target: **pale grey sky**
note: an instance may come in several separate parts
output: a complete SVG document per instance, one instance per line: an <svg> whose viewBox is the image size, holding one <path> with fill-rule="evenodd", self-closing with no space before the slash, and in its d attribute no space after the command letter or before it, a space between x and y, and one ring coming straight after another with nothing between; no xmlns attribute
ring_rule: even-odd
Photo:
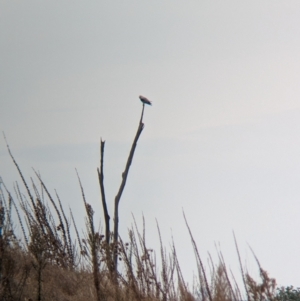
<svg viewBox="0 0 300 301"><path fill-rule="evenodd" d="M50 190L57 189L65 206L71 205L79 222L84 222L82 214L83 207L74 168L78 168L88 200L102 220L102 213L96 169L99 163L99 141L101 136L107 141L105 158L106 188L112 215L112 205L139 120L141 104L137 96L141 94L153 101L153 107L147 107L144 116L145 128L140 139L120 207L123 237L132 223L131 212L140 223L143 212L146 219L149 245L157 244L155 217L160 224L166 245L174 238L185 274L190 277L195 267L192 249L182 215L183 207L204 260L208 252L215 253L214 242L220 243L226 261L238 274L238 263L232 235L234 229L240 245L242 258L252 272L257 270L246 243L253 248L262 265L279 284L299 286L300 253L300 84L300 1L294 1L80 1L53 1L0 1L0 129L5 132L12 150L25 175L33 177L32 167L40 171ZM7 152L4 140L0 138L0 175L9 187L19 178Z"/></svg>

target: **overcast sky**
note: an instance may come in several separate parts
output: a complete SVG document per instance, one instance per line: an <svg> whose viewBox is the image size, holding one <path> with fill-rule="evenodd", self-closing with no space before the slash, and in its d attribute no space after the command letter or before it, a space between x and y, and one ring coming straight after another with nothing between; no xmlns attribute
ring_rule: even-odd
<svg viewBox="0 0 300 301"><path fill-rule="evenodd" d="M12 151L26 177L34 176L32 167L39 170L50 191L57 190L66 208L72 207L78 223L84 225L83 205L75 171L77 167L88 200L96 212L97 222L103 218L96 169L99 164L99 138L106 140L105 161L105 183L111 216L113 200L118 190L130 147L137 128L142 107L138 97L140 93L153 101L153 107L146 107L144 118L145 127L138 144L126 187L120 205L120 226L124 238L132 222L132 212L140 225L144 213L149 245L156 247L158 240L155 219L159 222L166 247L174 236L185 275L188 279L196 269L192 248L182 216L183 208L204 261L208 252L215 254L215 243L220 243L226 263L238 274L238 262L232 235L234 230L239 243L243 263L254 273L257 269L248 246L253 248L261 264L280 285L300 286L300 84L300 1L176 1L29 1L0 1L0 129L5 132ZM9 188L19 178L6 149L5 141L0 137L0 176Z"/></svg>

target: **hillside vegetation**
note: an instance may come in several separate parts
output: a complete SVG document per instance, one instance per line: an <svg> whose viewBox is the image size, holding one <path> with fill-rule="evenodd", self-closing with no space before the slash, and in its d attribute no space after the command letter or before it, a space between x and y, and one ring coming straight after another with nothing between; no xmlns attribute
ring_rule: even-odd
<svg viewBox="0 0 300 301"><path fill-rule="evenodd" d="M146 244L144 228L140 230L137 226L130 230L125 242L119 237L117 244L112 240L106 242L105 235L96 231L94 225L94 211L90 204L86 202L82 186L82 196L86 211L86 227L84 237L80 237L71 209L67 217L58 195L52 196L37 172L37 184L32 180L29 186L16 162L14 161L19 171L25 192L15 183L14 197L2 182L0 218L1 233L0 240L0 300L55 300L60 301L75 300L165 300L237 301L242 300L256 301L271 300L299 300L299 293L291 287L286 289L276 290L276 280L269 277L256 258L261 278L259 282L255 281L242 266L237 245L237 259L240 263L241 275L245 286L239 289L234 277L227 268L221 253L219 253L219 260L216 264L210 260L209 274L204 267L191 231L186 221L195 255L198 274L191 288L184 280L176 253L176 248L174 244L170 253L166 253L160 234L159 227L157 227L161 246L159 250L151 250ZM22 230L22 237L18 237L14 230L17 224ZM118 269L114 265L114 254L118 257ZM70 227L74 227L76 235L72 237ZM13 222L12 215L17 217Z"/></svg>

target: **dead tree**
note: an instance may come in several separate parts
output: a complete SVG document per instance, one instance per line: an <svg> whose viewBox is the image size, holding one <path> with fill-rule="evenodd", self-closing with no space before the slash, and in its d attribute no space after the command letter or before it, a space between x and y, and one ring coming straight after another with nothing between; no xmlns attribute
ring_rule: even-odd
<svg viewBox="0 0 300 301"><path fill-rule="evenodd" d="M104 152L105 142L101 138L100 155L100 168L97 169L101 195L103 209L105 222L105 238L107 246L107 255L110 259L109 258L110 262L108 262L110 271L115 273L117 272L118 256L118 248L119 226L119 205L122 194L125 187L129 171L137 144L139 138L142 132L144 127L143 118L145 103L143 102L141 115L136 134L133 142L131 148L127 161L124 172L122 174L122 178L120 186L117 194L114 201L114 216L113 223L114 221L113 234L113 252L110 252L109 246L111 238L110 223L110 217L108 213L107 205L106 201L104 185L104 175L103 170L104 162Z"/></svg>

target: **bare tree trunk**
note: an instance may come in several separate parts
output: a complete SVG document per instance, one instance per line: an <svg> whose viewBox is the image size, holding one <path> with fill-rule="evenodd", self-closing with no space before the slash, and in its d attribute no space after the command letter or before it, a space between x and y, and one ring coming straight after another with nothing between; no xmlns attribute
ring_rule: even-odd
<svg viewBox="0 0 300 301"><path fill-rule="evenodd" d="M136 148L137 142L143 130L144 126L143 122L144 104L143 105L142 112L137 132L134 139L126 165L124 172L122 174L122 180L118 193L115 198L114 209L114 266L115 272L117 272L118 256L118 246L119 226L119 214L118 207L119 209L119 204L126 182L129 171L130 165L131 165L134 154Z"/></svg>
<svg viewBox="0 0 300 301"><path fill-rule="evenodd" d="M106 142L101 139L101 146L100 151L101 155L100 164L100 171L99 168L97 169L98 173L98 177L100 186L101 195L103 208L105 223L105 238L106 246L105 244L106 260L107 266L109 270L111 275L113 275L114 271L114 267L111 249L110 248L110 217L108 213L104 187L104 174L103 169L104 163L104 151L105 143Z"/></svg>
<svg viewBox="0 0 300 301"><path fill-rule="evenodd" d="M117 275L118 253L118 247L119 225L119 204L123 191L125 187L129 171L137 144L139 138L143 130L144 126L143 122L144 109L145 105L143 103L142 111L138 127L129 155L124 172L122 174L122 179L120 187L118 192L115 198L114 207L114 225L113 240L114 246L112 254L109 247L110 239L110 218L107 207L104 186L104 179L103 166L105 141L101 141L101 146L100 151L101 153L100 168L97 169L103 207L105 223L105 235L107 247L107 253L108 267L111 273L114 273L115 281L117 281Z"/></svg>

